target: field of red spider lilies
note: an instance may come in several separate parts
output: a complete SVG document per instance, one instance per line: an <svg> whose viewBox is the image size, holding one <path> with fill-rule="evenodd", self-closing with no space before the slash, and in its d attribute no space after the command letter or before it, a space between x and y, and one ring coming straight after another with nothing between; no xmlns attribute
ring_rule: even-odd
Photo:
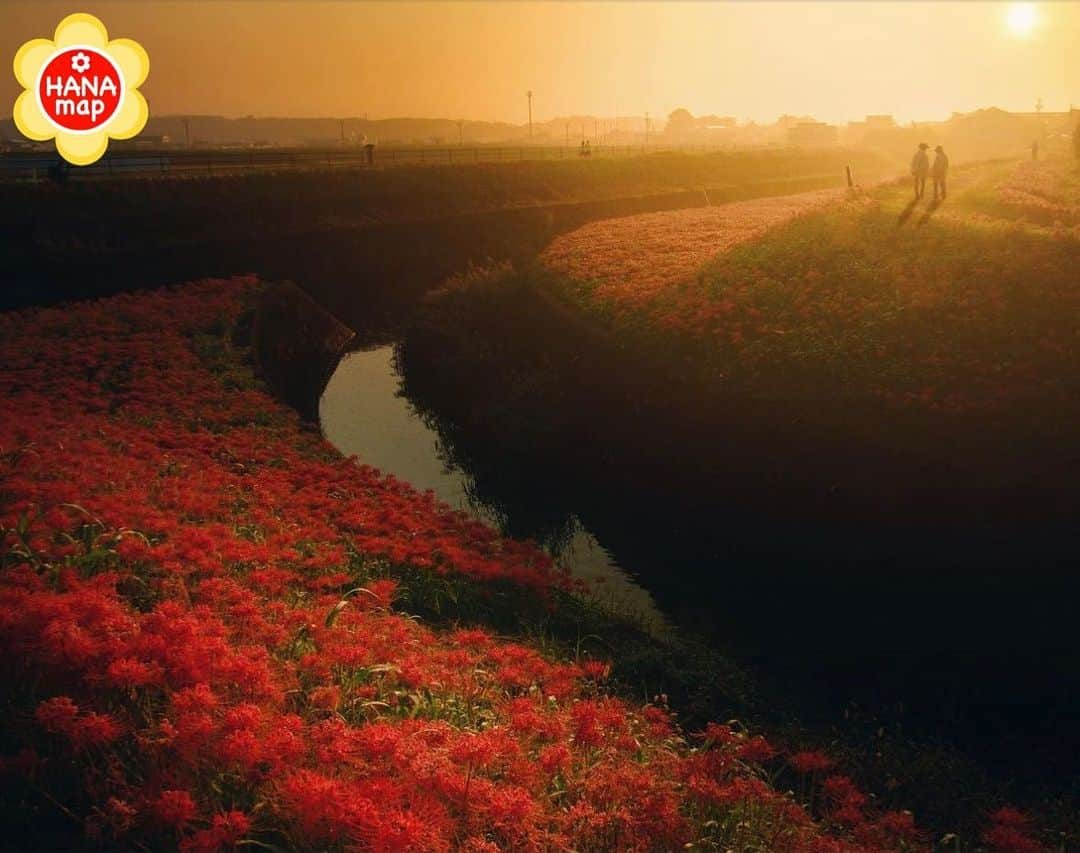
<svg viewBox="0 0 1080 853"><path fill-rule="evenodd" d="M1036 162L1024 162L991 184L988 192L980 193L976 201L991 214L1020 219L1038 225L1049 227L1061 233L1080 238L1080 172L1067 159L1053 159Z"/></svg>
<svg viewBox="0 0 1080 853"><path fill-rule="evenodd" d="M1080 357L1074 326L1080 295L1075 273L1078 250L1075 222L1080 205L1080 178L1071 160L969 167L957 170L949 198L939 209L927 200L911 209L906 182L839 200L824 193L596 222L555 241L541 260L563 280L559 288L588 313L662 354L674 350L730 388L787 397L864 398L953 414L1021 410L1033 401L1068 404L1075 396Z"/></svg>
<svg viewBox="0 0 1080 853"><path fill-rule="evenodd" d="M910 850L925 846L910 813L883 812L824 756L810 751L783 756L762 738L723 724L685 735L664 704L632 705L606 689L607 662L589 658L559 660L475 626L427 627L401 609L400 567L467 578L481 586L497 581L526 585L541 597L567 582L534 546L505 539L377 471L344 459L260 388L230 330L257 293L258 282L240 278L0 316L0 641L6 689L0 745L3 814L15 847L90 845L207 851L236 848L413 851L747 849L777 851ZM1034 850L1023 815L1006 809L994 814L984 840L998 850Z"/></svg>
<svg viewBox="0 0 1080 853"><path fill-rule="evenodd" d="M591 295L618 315L648 305L664 291L689 279L713 256L761 236L770 228L838 200L844 194L839 190L822 190L789 196L770 197L714 206L646 214L594 222L554 239L541 256L545 265L574 279L592 282L596 286Z"/></svg>

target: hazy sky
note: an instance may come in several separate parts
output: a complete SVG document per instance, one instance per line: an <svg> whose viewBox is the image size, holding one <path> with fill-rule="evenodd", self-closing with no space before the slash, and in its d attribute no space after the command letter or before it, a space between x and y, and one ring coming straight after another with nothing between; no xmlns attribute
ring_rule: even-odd
<svg viewBox="0 0 1080 853"><path fill-rule="evenodd" d="M153 114L184 113L297 116L418 116L526 122L526 89L534 89L534 116L540 120L571 114L664 116L675 107L770 122L785 111L841 122L872 112L892 112L899 120L947 118L950 113L990 105L1030 111L1039 96L1052 111L1080 103L1080 2L1034 2L1035 26L1026 37L1007 23L1017 4L973 2L618 2L521 2L514 0L475 2L121 2L0 0L0 51L10 57L27 38L50 37L57 22L72 10L98 14L114 37L134 37L149 50L152 74L143 88ZM0 96L11 105L19 91L9 71L0 77Z"/></svg>

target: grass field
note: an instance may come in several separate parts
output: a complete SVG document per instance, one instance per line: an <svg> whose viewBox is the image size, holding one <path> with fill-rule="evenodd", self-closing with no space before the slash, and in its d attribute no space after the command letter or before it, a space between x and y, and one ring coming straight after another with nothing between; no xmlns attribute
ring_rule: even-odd
<svg viewBox="0 0 1080 853"><path fill-rule="evenodd" d="M594 218L698 204L706 191L728 200L840 185L845 164L852 162L861 175L877 173L888 166L874 154L839 149L823 154L784 150L714 154L651 155L634 159L406 167L391 170L237 175L183 179L95 181L60 185L2 184L0 195L0 276L8 285L0 295L0 308L13 308L191 280L256 272L265 278L292 279L320 294L331 308L355 324L370 323L371 314L400 313L422 293L472 262L533 256L556 232Z"/></svg>
<svg viewBox="0 0 1080 853"><path fill-rule="evenodd" d="M1077 176L1071 163L974 166L956 173L953 192L943 205L910 205L907 184L851 196L827 208L791 219L786 213L775 216L767 234L755 216L780 202L733 205L730 225L695 211L595 223L556 241L543 256L548 266L566 277L558 288L592 317L660 352L682 354L688 368L737 393L792 398L878 398L892 404L959 413L1020 409L1033 403L1064 406L1075 402L1080 352L1075 332L1080 300L1075 271L1080 252L1075 225L1080 205ZM678 255L686 246L695 249L699 235L717 247L711 259L702 262L700 249L686 258ZM817 198L807 195L800 202L814 208Z"/></svg>
<svg viewBox="0 0 1080 853"><path fill-rule="evenodd" d="M258 293L258 281L244 278L0 316L0 467L0 622L5 678L14 688L2 711L3 812L12 846L97 844L211 850L238 847L491 851L503 849L856 851L925 849L931 843L911 814L879 806L835 759L790 743L784 750L737 726L709 725L685 731L663 698L641 697L634 667L658 653L609 616L598 615L534 545L507 540L395 480L341 458L260 387L236 323ZM959 171L945 205L908 207L904 185L839 198L817 195L598 223L550 249L564 272L529 273L579 321L620 342L620 352L732 399L765 398L843 412L858 403L933 419L1069 418L1076 396L1075 180L1065 168L996 165ZM1000 807L964 842L1001 850L1040 850L1028 816ZM527 386L539 406L550 405L543 383ZM595 629L607 636L611 649L588 642ZM473 375L498 405L499 388Z"/></svg>
<svg viewBox="0 0 1080 853"><path fill-rule="evenodd" d="M791 571L772 586L761 584L770 614L804 619L810 646L825 631L846 649L877 629L888 635L883 641L935 647L966 641L984 651L1068 645L1067 630L1040 633L1054 601L1025 594L1076 557L1069 530L1078 501L1070 460L1076 459L1080 247L1071 224L1078 202L1073 164L993 162L954 169L948 200L911 205L907 180L838 198L805 195L593 222L556 239L533 269L477 270L435 295L415 334L406 339L406 378L448 425L446 435L465 436L466 453L494 446L487 460L495 471L518 455L546 476L616 483L671 523L738 537L745 530L748 571L770 537L785 535L798 525L818 531L837 529L836 542L784 551ZM1025 589L991 603L970 590L993 578L1006 584L1018 565L1030 572ZM697 568L716 573L698 584L718 597L730 594L732 583L721 559ZM832 603L855 587L874 591L852 609ZM955 780L938 786L951 809L964 810ZM822 590L839 565L851 568L829 596ZM805 569L807 601L787 600ZM1054 206L1015 201L1017 188ZM626 517L644 518L647 510L629 505ZM620 486L595 498L615 503Z"/></svg>

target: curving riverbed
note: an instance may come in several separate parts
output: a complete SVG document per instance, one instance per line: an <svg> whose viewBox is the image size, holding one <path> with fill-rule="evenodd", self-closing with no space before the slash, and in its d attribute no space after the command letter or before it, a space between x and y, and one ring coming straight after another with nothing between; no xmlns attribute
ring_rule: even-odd
<svg viewBox="0 0 1080 853"><path fill-rule="evenodd" d="M591 584L599 596L610 600L618 609L630 611L655 629L663 629L668 622L649 592L619 565L575 515L568 515L554 532L549 526L522 527L522 519L480 497L473 476L450 460L437 431L423 419L402 391L402 380L395 364L394 346L384 346L346 354L323 392L319 412L323 433L338 450L424 490L432 490L439 499L455 509L470 513L507 533L536 539L574 576Z"/></svg>
<svg viewBox="0 0 1080 853"><path fill-rule="evenodd" d="M414 385L419 377L399 370L400 343L348 354L342 359L322 395L319 412L324 435L339 450L436 496L452 507L483 519L511 537L535 539L575 576L592 581L601 594L663 632L673 627L697 635L756 675L766 713L782 724L795 719L826 736L838 726L850 730L857 718L868 732L884 726L897 733L951 746L999 782L1036 790L1075 773L1075 763L1059 747L1077 737L1075 712L1080 700L1075 647L1043 636L1060 620L1026 610L1028 600L1061 601L1065 581L1031 577L1022 597L1006 578L984 574L976 585L956 567L922 567L897 557L896 568L860 561L844 566L810 557L795 546L805 531L746 522L719 498L710 500L711 529L689 527L648 489L633 489L631 476L618 483L596 481L580 450L569 444L562 464L524 450L493 446L468 423L442 414ZM953 587L972 590L961 599Z"/></svg>

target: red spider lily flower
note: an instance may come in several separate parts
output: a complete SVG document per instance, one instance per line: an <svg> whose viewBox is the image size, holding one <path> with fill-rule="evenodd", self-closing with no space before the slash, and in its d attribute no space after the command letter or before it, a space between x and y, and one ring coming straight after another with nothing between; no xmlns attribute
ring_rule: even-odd
<svg viewBox="0 0 1080 853"><path fill-rule="evenodd" d="M585 676L596 681L600 681L604 680L609 676L611 669L611 664L606 662L591 659L585 661L580 665Z"/></svg>
<svg viewBox="0 0 1080 853"><path fill-rule="evenodd" d="M824 753L813 751L800 751L789 756L788 762L798 773L806 774L822 772L832 767L833 761Z"/></svg>
<svg viewBox="0 0 1080 853"><path fill-rule="evenodd" d="M125 726L110 715L91 712L76 719L67 732L72 744L79 749L109 744L121 737L125 731Z"/></svg>
<svg viewBox="0 0 1080 853"><path fill-rule="evenodd" d="M116 686L124 688L144 687L153 684L160 684L162 677L161 668L154 664L144 662L131 657L115 659L108 666L106 673L108 680Z"/></svg>
<svg viewBox="0 0 1080 853"><path fill-rule="evenodd" d="M1005 805L988 814L991 825L981 835L982 840L993 853L1037 853L1044 849L1043 845L1030 836L1033 821L1030 816L1011 806Z"/></svg>
<svg viewBox="0 0 1080 853"><path fill-rule="evenodd" d="M171 827L182 827L194 820L197 814L197 806L190 793L185 790L163 790L154 803L154 811L163 823Z"/></svg>
<svg viewBox="0 0 1080 853"><path fill-rule="evenodd" d="M56 733L68 734L72 729L79 713L79 708L69 697L61 696L42 702L35 712L35 717L39 724L48 731Z"/></svg>
<svg viewBox="0 0 1080 853"><path fill-rule="evenodd" d="M760 736L754 736L739 745L735 753L740 759L754 763L762 763L771 759L777 754L776 749L770 745L766 739Z"/></svg>
<svg viewBox="0 0 1080 853"><path fill-rule="evenodd" d="M341 689L336 685L329 685L316 688L311 692L309 699L313 707L329 711L336 711L340 705L341 701Z"/></svg>
<svg viewBox="0 0 1080 853"><path fill-rule="evenodd" d="M892 844L913 844L921 842L924 838L924 833L917 828L913 814L908 811L887 811L879 817L876 824L881 833Z"/></svg>
<svg viewBox="0 0 1080 853"><path fill-rule="evenodd" d="M570 767L572 760L572 754L569 748L562 744L554 744L543 749L539 754L537 760L542 769L549 775L565 772Z"/></svg>
<svg viewBox="0 0 1080 853"><path fill-rule="evenodd" d="M236 810L215 815L210 828L198 832L182 840L179 848L190 853L212 853L234 845L248 833L252 825L246 814Z"/></svg>
<svg viewBox="0 0 1080 853"><path fill-rule="evenodd" d="M993 824L1003 826L1008 826L1017 829L1026 829L1031 825L1032 821L1031 817L1023 812L1011 806L1005 805L990 813L988 817Z"/></svg>

